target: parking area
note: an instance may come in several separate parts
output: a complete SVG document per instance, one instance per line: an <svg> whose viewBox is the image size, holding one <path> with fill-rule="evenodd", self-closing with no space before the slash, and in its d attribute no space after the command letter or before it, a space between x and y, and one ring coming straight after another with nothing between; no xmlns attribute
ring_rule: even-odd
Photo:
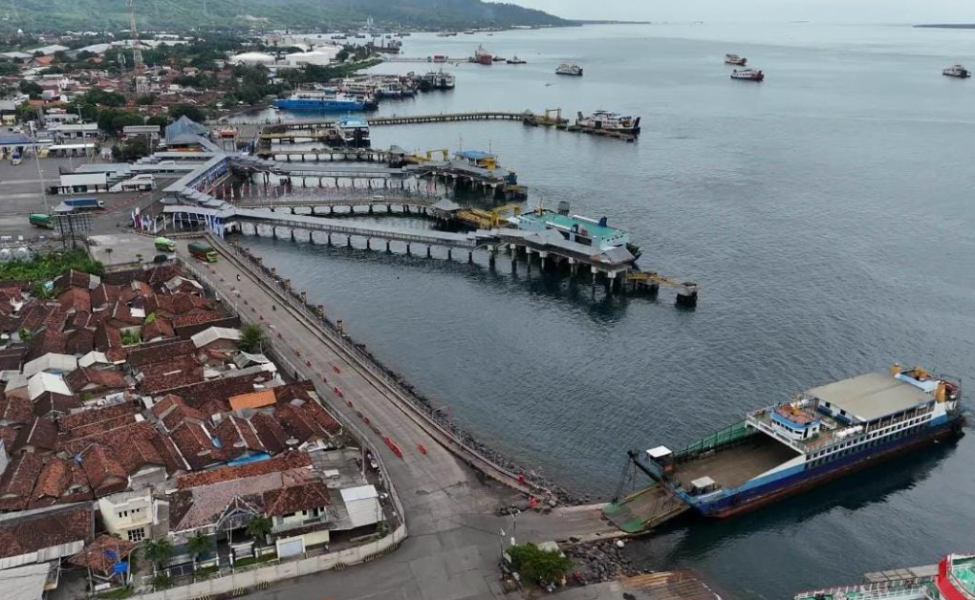
<svg viewBox="0 0 975 600"><path fill-rule="evenodd" d="M43 190L58 183L61 170L70 171L87 161L83 158L56 158L50 157L37 160L30 158L19 165L14 165L8 160L0 162L0 235L32 237L41 234L51 235L51 232L32 228L26 219L30 213L50 213L62 200L71 197L93 197L105 201L105 209L93 214L92 227L93 234L123 231L128 227L130 213L135 206L146 207L161 195L161 191L174 180L157 178L157 190L153 192L134 192L89 194L66 196L46 194Z"/></svg>

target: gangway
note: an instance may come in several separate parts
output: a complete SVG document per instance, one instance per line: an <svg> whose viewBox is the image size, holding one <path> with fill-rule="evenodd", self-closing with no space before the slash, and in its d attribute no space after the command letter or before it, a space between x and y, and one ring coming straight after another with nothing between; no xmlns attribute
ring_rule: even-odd
<svg viewBox="0 0 975 600"><path fill-rule="evenodd" d="M627 452L627 461L623 479L615 499L603 508L603 515L623 532L630 534L644 533L690 510L690 506L665 486L656 481L654 476L647 467L639 462L637 453L631 450ZM633 468L638 468L652 478L652 484L634 493L621 497L622 489L628 479L632 480L634 473Z"/></svg>

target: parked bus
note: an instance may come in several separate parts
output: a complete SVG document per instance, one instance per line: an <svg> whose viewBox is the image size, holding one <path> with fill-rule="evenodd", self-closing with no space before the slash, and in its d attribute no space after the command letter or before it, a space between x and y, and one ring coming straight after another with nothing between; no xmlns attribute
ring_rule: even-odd
<svg viewBox="0 0 975 600"><path fill-rule="evenodd" d="M93 198L76 198L72 199L68 199L64 200L64 203L76 211L82 211L97 210L105 208L104 201Z"/></svg>
<svg viewBox="0 0 975 600"><path fill-rule="evenodd" d="M155 248L159 251L168 252L176 252L176 242L170 239L163 237L157 237L154 241Z"/></svg>
<svg viewBox="0 0 975 600"><path fill-rule="evenodd" d="M188 245L189 252L193 257L210 263L217 262L218 258L218 254L214 248L208 244L200 242L193 242Z"/></svg>

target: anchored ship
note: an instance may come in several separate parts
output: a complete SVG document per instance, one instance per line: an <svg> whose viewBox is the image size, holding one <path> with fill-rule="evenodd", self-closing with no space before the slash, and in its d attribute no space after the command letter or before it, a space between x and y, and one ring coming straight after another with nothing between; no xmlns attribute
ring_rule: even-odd
<svg viewBox="0 0 975 600"><path fill-rule="evenodd" d="M626 506L629 500L650 490L641 503L654 496L670 500L668 518L690 509L708 517L729 517L819 486L826 482L893 457L962 433L961 389L956 380L933 375L921 367L905 369L895 364L889 372L869 373L807 390L789 401L748 413L746 419L675 452L663 445L647 450L644 461L634 452L629 453L634 464L657 483L624 501L609 505L605 513L620 526L654 525L662 515L640 513L649 507Z"/></svg>
<svg viewBox="0 0 975 600"><path fill-rule="evenodd" d="M282 110L301 111L333 112L354 111L362 111L367 109L369 101L358 97L339 93L324 91L297 91L288 98L274 101L275 107Z"/></svg>
<svg viewBox="0 0 975 600"><path fill-rule="evenodd" d="M742 69L736 69L731 73L731 79L760 82L763 81L765 77L763 71L749 68Z"/></svg>
<svg viewBox="0 0 975 600"><path fill-rule="evenodd" d="M583 69L577 65L567 63L563 63L557 68L555 72L557 75L578 76L583 76Z"/></svg>
<svg viewBox="0 0 975 600"><path fill-rule="evenodd" d="M949 77L965 79L971 77L971 72L962 66L960 65L954 65L950 67L943 70L943 75Z"/></svg>
<svg viewBox="0 0 975 600"><path fill-rule="evenodd" d="M474 54L473 60L477 63L483 65L489 65L493 64L493 60L494 58L492 54L483 48L483 46L478 46Z"/></svg>
<svg viewBox="0 0 975 600"><path fill-rule="evenodd" d="M637 135L640 133L640 117L625 116L601 110L599 110L590 115L584 117L580 111L576 122L577 126L584 128L602 130Z"/></svg>
<svg viewBox="0 0 975 600"><path fill-rule="evenodd" d="M741 57L736 54L726 54L724 62L730 65L745 66L747 62L747 58Z"/></svg>
<svg viewBox="0 0 975 600"><path fill-rule="evenodd" d="M920 574L914 569L899 570L893 573L897 577L887 581L837 587L801 593L795 596L794 600L966 600L975 599L975 554L953 554L945 557L935 567L933 574L926 573ZM927 571L929 567L922 567L923 570Z"/></svg>

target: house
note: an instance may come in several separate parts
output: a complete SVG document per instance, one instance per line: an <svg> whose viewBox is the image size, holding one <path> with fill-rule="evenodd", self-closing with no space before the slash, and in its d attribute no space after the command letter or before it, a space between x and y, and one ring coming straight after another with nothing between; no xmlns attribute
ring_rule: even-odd
<svg viewBox="0 0 975 600"><path fill-rule="evenodd" d="M129 388L128 384L121 373L113 369L98 369L81 367L69 374L64 380L74 394L85 397L98 397Z"/></svg>
<svg viewBox="0 0 975 600"><path fill-rule="evenodd" d="M159 532L153 529L159 525L158 517L159 505L149 489L144 490L118 493L103 497L98 500L98 507L105 530L110 534L117 536L121 539L136 543L155 537Z"/></svg>
<svg viewBox="0 0 975 600"><path fill-rule="evenodd" d="M220 327L210 327L191 336L191 340L196 348L202 350L212 350L229 353L237 351L237 345L241 338L240 330L236 329Z"/></svg>
<svg viewBox="0 0 975 600"><path fill-rule="evenodd" d="M47 562L69 557L79 552L94 539L94 511L89 503L35 509L14 515L0 515L0 564L15 566Z"/></svg>

